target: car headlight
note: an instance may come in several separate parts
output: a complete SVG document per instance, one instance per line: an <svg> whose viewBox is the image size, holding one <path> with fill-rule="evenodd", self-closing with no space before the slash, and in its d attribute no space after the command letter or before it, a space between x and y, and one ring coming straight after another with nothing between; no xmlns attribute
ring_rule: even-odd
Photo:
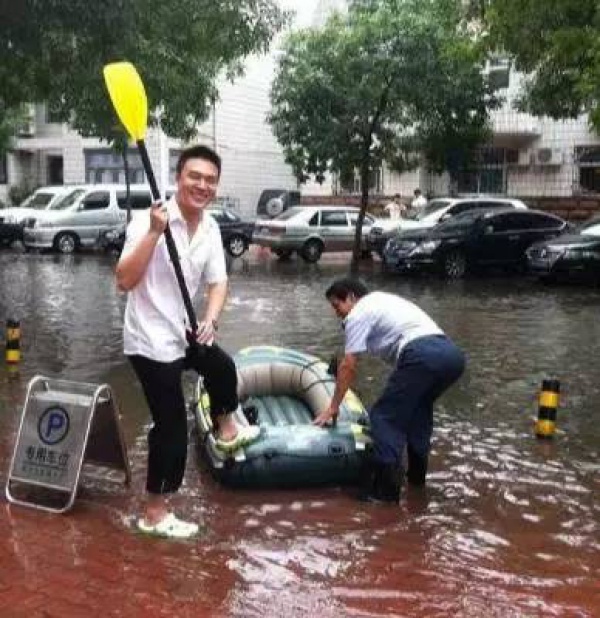
<svg viewBox="0 0 600 618"><path fill-rule="evenodd" d="M571 249L567 249L564 254L564 257L574 259L600 259L600 253L596 250L580 248L573 248Z"/></svg>
<svg viewBox="0 0 600 618"><path fill-rule="evenodd" d="M439 246L441 242L440 240L430 240L421 243L415 247L411 253L411 255L420 254L430 254L434 252Z"/></svg>

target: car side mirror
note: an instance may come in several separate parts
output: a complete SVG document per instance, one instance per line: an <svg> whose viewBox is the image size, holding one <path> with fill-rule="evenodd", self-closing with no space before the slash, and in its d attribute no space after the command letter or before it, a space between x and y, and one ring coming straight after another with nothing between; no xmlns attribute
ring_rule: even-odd
<svg viewBox="0 0 600 618"><path fill-rule="evenodd" d="M452 217L452 214L450 213L445 213L440 217L439 222L442 222L446 221Z"/></svg>
<svg viewBox="0 0 600 618"><path fill-rule="evenodd" d="M484 234L492 234L494 231L494 227L491 225L486 225L483 230Z"/></svg>

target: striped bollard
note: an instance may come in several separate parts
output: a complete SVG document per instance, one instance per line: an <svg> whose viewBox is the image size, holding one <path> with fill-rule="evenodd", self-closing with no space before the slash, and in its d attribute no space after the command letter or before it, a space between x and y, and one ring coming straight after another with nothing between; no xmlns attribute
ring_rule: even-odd
<svg viewBox="0 0 600 618"><path fill-rule="evenodd" d="M20 324L18 320L8 319L6 325L6 338L5 359L7 364L12 365L19 363L21 359L20 340L21 337Z"/></svg>
<svg viewBox="0 0 600 618"><path fill-rule="evenodd" d="M559 400L560 384L558 380L554 379L547 379L542 381L542 386L539 398L538 418L535 427L535 432L537 437L543 439L553 438L556 428L557 411Z"/></svg>

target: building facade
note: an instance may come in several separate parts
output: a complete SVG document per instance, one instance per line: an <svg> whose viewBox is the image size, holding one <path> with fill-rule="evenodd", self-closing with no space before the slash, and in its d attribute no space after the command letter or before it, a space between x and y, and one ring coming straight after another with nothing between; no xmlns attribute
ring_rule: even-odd
<svg viewBox="0 0 600 618"><path fill-rule="evenodd" d="M600 193L600 138L590 130L587 115L573 120L557 121L545 117L541 118L516 111L515 105L524 77L513 70L506 58L491 58L486 68L493 79L504 102L501 108L492 112L490 117L493 135L491 142L478 151L475 165L460 176L456 190L459 194L486 193L535 198L553 198L591 196L598 197ZM384 168L374 175L371 188L374 193L389 195L399 193L404 197L412 196L414 189L418 187L431 196L448 194L451 188L449 176L429 173L425 167L399 175ZM319 0L313 22L314 27L321 26L332 12L345 10L346 0ZM337 186L335 179L330 179L322 185L310 185L311 191L323 194L355 192L360 188L358 179L351 188Z"/></svg>

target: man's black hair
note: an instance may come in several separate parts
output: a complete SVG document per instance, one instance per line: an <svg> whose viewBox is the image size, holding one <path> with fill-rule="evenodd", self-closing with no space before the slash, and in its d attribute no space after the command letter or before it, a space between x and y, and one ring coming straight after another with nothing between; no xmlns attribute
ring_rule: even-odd
<svg viewBox="0 0 600 618"><path fill-rule="evenodd" d="M221 158L214 150L204 145L196 145L183 150L180 154L176 167L176 173L178 177L180 175L186 162L191 159L204 159L214 164L218 171L219 178L221 173Z"/></svg>
<svg viewBox="0 0 600 618"><path fill-rule="evenodd" d="M344 301L352 294L357 299L369 294L369 290L362 280L355 278L348 277L335 280L327 289L325 294L326 298L330 300L333 298Z"/></svg>

